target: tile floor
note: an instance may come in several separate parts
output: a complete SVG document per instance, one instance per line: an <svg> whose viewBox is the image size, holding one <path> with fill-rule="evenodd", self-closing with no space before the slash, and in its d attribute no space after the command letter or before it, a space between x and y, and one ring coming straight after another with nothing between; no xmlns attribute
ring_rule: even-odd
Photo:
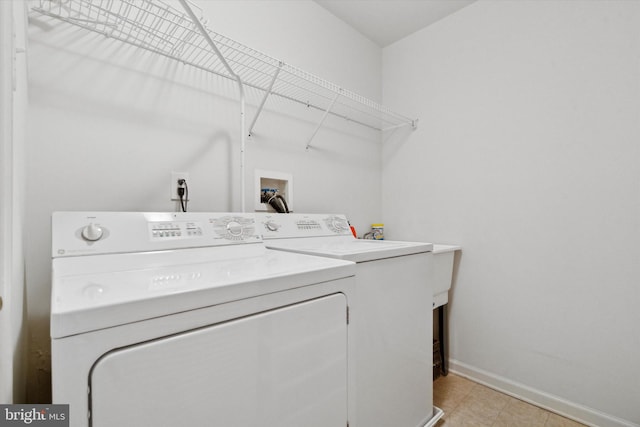
<svg viewBox="0 0 640 427"><path fill-rule="evenodd" d="M436 423L436 427L584 427L584 425L537 407L456 375L450 373L445 377L440 377L434 381L434 405L442 409L445 413L444 417Z"/></svg>

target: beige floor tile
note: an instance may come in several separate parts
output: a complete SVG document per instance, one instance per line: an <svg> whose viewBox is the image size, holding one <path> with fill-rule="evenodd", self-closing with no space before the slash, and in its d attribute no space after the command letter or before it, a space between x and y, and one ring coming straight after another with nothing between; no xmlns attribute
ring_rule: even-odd
<svg viewBox="0 0 640 427"><path fill-rule="evenodd" d="M458 412L459 411L455 411L448 415L447 415L436 424L436 427L492 427L492 423L476 418L472 416L467 416Z"/></svg>
<svg viewBox="0 0 640 427"><path fill-rule="evenodd" d="M473 382L461 377L454 375L446 375L448 376L438 378L434 383L434 405L440 408L447 413L453 411L464 399L471 391L476 384Z"/></svg>
<svg viewBox="0 0 640 427"><path fill-rule="evenodd" d="M543 427L545 424L550 414L549 412L535 406L519 400L514 399L501 411L494 424L495 427Z"/></svg>
<svg viewBox="0 0 640 427"><path fill-rule="evenodd" d="M584 425L575 421L566 418L556 414L550 413L549 417L546 422L545 427L584 427Z"/></svg>
<svg viewBox="0 0 640 427"><path fill-rule="evenodd" d="M437 423L435 427L587 427L578 423L517 399L453 374L434 380L434 405L442 409L445 413L442 419Z"/></svg>
<svg viewBox="0 0 640 427"><path fill-rule="evenodd" d="M449 389L465 389L469 391L476 385L476 383L463 377L456 375L450 374L452 375L442 376L434 381L434 389L446 390Z"/></svg>
<svg viewBox="0 0 640 427"><path fill-rule="evenodd" d="M456 408L456 413L466 418L475 419L484 424L492 425L496 420L500 414L510 402L512 398L482 385L477 384Z"/></svg>
<svg viewBox="0 0 640 427"><path fill-rule="evenodd" d="M480 400L493 407L498 407L502 409L510 403L516 399L485 386L480 384L476 384L470 393L469 397L473 397L478 400Z"/></svg>

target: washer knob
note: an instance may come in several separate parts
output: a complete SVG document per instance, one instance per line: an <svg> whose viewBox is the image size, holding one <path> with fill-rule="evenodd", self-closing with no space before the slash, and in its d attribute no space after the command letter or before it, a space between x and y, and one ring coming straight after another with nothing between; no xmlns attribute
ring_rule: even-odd
<svg viewBox="0 0 640 427"><path fill-rule="evenodd" d="M240 223L233 221L232 221L227 224L226 228L230 235L234 236L238 236L242 235L243 231L243 227Z"/></svg>
<svg viewBox="0 0 640 427"><path fill-rule="evenodd" d="M350 229L349 226L348 222L342 218L338 217L331 217L327 222L327 224L330 230L331 230L335 233L340 233Z"/></svg>
<svg viewBox="0 0 640 427"><path fill-rule="evenodd" d="M84 239L90 241L96 241L100 239L103 235L103 229L92 223L83 228L81 235Z"/></svg>
<svg viewBox="0 0 640 427"><path fill-rule="evenodd" d="M281 227L278 224L272 221L268 221L265 223L265 227L270 231L279 231L277 230Z"/></svg>

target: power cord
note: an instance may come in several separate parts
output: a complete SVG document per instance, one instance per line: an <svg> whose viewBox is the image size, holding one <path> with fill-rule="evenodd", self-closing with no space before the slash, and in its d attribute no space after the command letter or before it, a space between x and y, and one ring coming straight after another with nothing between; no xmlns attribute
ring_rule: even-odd
<svg viewBox="0 0 640 427"><path fill-rule="evenodd" d="M187 212L187 206L189 198L188 193L188 187L187 183L185 179L179 179L178 182L179 188L178 186L177 192L179 197L182 210L182 212Z"/></svg>

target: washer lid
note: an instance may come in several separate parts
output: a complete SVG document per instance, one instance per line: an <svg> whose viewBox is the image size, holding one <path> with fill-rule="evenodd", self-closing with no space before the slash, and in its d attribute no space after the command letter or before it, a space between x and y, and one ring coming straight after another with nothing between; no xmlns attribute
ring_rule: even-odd
<svg viewBox="0 0 640 427"><path fill-rule="evenodd" d="M433 244L427 243L397 241L356 239L351 236L338 236L334 237L320 237L265 240L265 245L269 248L295 252L305 254L316 255L357 262L362 262L407 255L429 252L433 251Z"/></svg>
<svg viewBox="0 0 640 427"><path fill-rule="evenodd" d="M356 239L351 232L346 216L339 214L268 214L256 213L256 226L263 234L265 245L270 248L361 262L432 251L434 244L426 243L380 240L370 240Z"/></svg>
<svg viewBox="0 0 640 427"><path fill-rule="evenodd" d="M351 276L355 275L355 264L348 262L265 249L262 244L226 247L202 248L131 254L116 254L53 259L52 284L51 337L58 338L68 336L238 300Z"/></svg>

